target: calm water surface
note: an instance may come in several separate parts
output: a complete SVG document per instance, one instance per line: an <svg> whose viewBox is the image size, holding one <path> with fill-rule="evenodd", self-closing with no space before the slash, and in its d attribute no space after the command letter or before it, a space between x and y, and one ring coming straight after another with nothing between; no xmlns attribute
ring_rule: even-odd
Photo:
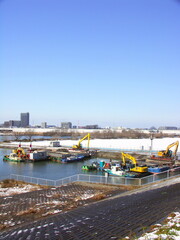
<svg viewBox="0 0 180 240"><path fill-rule="evenodd" d="M3 141L11 141L15 140L15 137L13 136L0 135L0 142ZM32 139L50 139L55 137L47 136L32 136ZM23 139L28 139L28 136L22 136L19 141L21 141Z"/></svg>
<svg viewBox="0 0 180 240"><path fill-rule="evenodd" d="M15 162L9 162L3 161L3 159L4 155L8 155L13 151L10 149L6 149L0 148L0 179L6 178L10 174L15 174L29 176L43 178L55 180L71 176L75 174L81 173L86 174L97 174L99 175L103 173L99 172L88 172L84 171L81 169L84 164L86 164L90 165L93 161L97 161L100 162L101 160L108 161L107 159L94 158L79 162L69 163L58 163L50 161L44 161L32 163L28 162L17 163ZM13 136L0 136L0 141L7 140L13 140Z"/></svg>
<svg viewBox="0 0 180 240"><path fill-rule="evenodd" d="M81 170L81 167L85 164L86 164L90 165L93 161L97 161L100 162L101 160L108 161L107 159L94 158L87 160L79 162L67 163L58 163L50 161L44 161L32 163L30 162L22 162L20 163L3 161L3 157L4 155L8 155L12 150L8 149L0 149L0 177L1 179L9 175L10 174L15 174L29 176L43 178L55 180L74 175L75 174L81 173L86 174L101 174L103 173L93 171L92 173Z"/></svg>

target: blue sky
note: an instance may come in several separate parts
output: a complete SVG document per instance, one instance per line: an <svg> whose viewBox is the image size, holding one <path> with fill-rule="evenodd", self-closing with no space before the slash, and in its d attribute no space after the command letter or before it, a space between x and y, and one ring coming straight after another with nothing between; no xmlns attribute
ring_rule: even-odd
<svg viewBox="0 0 180 240"><path fill-rule="evenodd" d="M0 78L1 94L0 121L20 119L20 112L30 112L30 124L38 124L46 120L48 124L60 125L61 121L71 121L74 125L97 124L101 126L146 127L157 126L175 126L180 127L180 112L178 108L180 101L180 1L176 0L0 0Z"/></svg>

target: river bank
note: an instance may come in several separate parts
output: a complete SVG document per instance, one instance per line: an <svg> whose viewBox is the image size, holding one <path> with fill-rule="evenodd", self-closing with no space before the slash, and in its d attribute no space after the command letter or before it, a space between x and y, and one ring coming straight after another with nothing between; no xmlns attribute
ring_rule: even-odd
<svg viewBox="0 0 180 240"><path fill-rule="evenodd" d="M121 239L127 236L132 239L146 231L152 225L162 222L170 213L179 211L178 202L179 204L179 178L165 181L142 188L137 189L130 191L126 189L115 189L111 188L107 189L101 186L93 187L96 185L81 184L77 183L56 188L52 188L35 192L26 193L14 196L10 198L1 198L2 202L2 213L6 213L8 208L9 213L14 213L9 215L5 214L1 216L2 222L2 227L5 231L1 231L0 237L4 239L11 239L11 237L18 239L34 239L35 237L39 239L59 239L59 236L63 236L63 239L92 239ZM19 208L17 209L13 203L18 202ZM113 194L114 189L116 196L108 196ZM33 202L28 200L33 198Z"/></svg>
<svg viewBox="0 0 180 240"><path fill-rule="evenodd" d="M91 139L90 142L90 149L99 149L114 150L118 151L122 149L127 150L133 150L150 152L153 151L158 151L162 149L166 149L168 145L173 143L174 142L179 141L180 143L180 138L175 137L177 138L172 138L150 139ZM58 139L54 139L39 141L12 141L7 143L6 146L17 146L21 142L22 147L26 147L30 146L30 142L35 147L43 147L45 148L50 147L51 142L54 141L58 141L61 147L68 147L70 148L78 143L78 140L62 139ZM87 140L85 140L81 143L83 148L87 148ZM0 146L5 146L2 139ZM178 149L179 154L180 153L180 149Z"/></svg>

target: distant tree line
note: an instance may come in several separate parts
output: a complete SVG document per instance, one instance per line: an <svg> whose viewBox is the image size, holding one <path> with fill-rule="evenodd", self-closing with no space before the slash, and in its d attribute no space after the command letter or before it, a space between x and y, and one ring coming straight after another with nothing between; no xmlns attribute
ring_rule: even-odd
<svg viewBox="0 0 180 240"><path fill-rule="evenodd" d="M122 132L120 132L113 130L108 129L103 131L98 131L98 130L91 133L91 139L95 138L104 139L114 139L123 138L136 139L145 138L149 138L153 136L153 138L172 137L176 136L172 134L172 135L160 133L144 133L139 131L131 130L122 130ZM62 130L64 131L58 132L51 132L45 133L42 135L47 136L51 136L60 138L66 136L68 136L74 139L80 138L85 136L88 133L83 133L71 131Z"/></svg>
<svg viewBox="0 0 180 240"><path fill-rule="evenodd" d="M114 130L106 129L108 130L100 131L95 131L91 133L91 139L99 138L100 139L120 139L118 138L124 139L122 138L135 139L148 138L152 137L154 138L171 137L178 136L172 134L172 135L160 133L144 133L139 131L131 130L122 130L122 132L119 132ZM71 131L64 130L62 131L53 131L44 133L32 131L20 132L13 132L13 134L12 134L15 138L16 141L22 140L25 141L32 141L32 137L35 136L41 136L45 137L46 136L50 136L54 138L54 139L66 137L68 136L73 139L78 139L83 137L88 133L82 133Z"/></svg>

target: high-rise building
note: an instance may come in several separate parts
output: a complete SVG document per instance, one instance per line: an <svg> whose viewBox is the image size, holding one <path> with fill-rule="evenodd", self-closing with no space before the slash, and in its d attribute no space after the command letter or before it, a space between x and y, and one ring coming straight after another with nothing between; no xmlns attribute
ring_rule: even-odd
<svg viewBox="0 0 180 240"><path fill-rule="evenodd" d="M47 128L47 122L42 122L41 125L42 128Z"/></svg>
<svg viewBox="0 0 180 240"><path fill-rule="evenodd" d="M28 127L29 125L29 113L28 112L26 113L21 113L21 127Z"/></svg>
<svg viewBox="0 0 180 240"><path fill-rule="evenodd" d="M67 129L72 128L72 123L70 122L61 122L61 128L63 129Z"/></svg>

